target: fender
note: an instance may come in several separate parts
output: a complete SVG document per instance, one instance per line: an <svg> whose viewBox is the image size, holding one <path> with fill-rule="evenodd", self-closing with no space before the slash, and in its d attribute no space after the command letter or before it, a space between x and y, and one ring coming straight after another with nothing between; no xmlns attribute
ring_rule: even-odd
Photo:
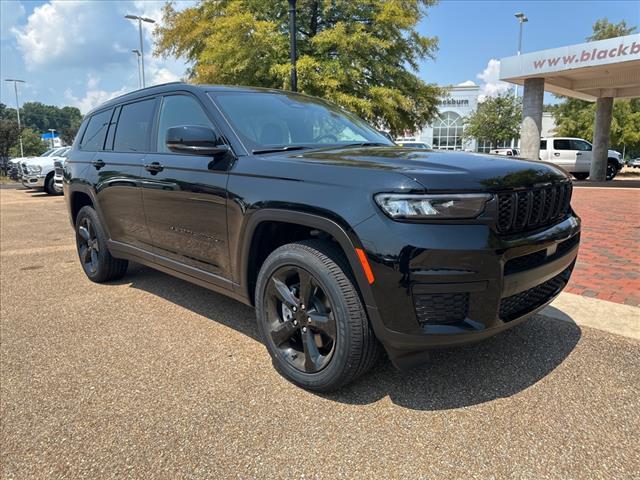
<svg viewBox="0 0 640 480"><path fill-rule="evenodd" d="M371 289L354 248L363 248L354 232L350 230L350 234L339 224L325 217L313 214L291 210L277 209L260 209L248 219L242 232L243 244L238 253L237 264L239 268L241 293L252 301L249 291L248 278L249 267L248 262L249 254L254 233L259 224L268 221L275 221L300 225L323 231L335 238L344 252L353 272L367 310L374 309L377 317L377 310Z"/></svg>
<svg viewBox="0 0 640 480"><path fill-rule="evenodd" d="M68 203L69 218L73 228L75 229L75 226L72 214L72 201L74 194L79 193L87 194L91 200L93 207L96 211L108 239L112 238L103 217L99 202L98 202L94 188L89 184L85 182L78 182L77 180L68 184L68 194L65 194L65 198L68 198L67 205Z"/></svg>

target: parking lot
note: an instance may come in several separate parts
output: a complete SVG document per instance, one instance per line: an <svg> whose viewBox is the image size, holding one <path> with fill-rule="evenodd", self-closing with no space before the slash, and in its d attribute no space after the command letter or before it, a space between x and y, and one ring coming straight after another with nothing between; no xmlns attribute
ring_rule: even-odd
<svg viewBox="0 0 640 480"><path fill-rule="evenodd" d="M286 382L272 368L266 351L259 340L252 310L232 300L144 267L134 265L122 281L100 286L87 280L78 262L63 199L28 190L1 189L1 239L0 445L2 478L255 478L633 478L640 470L637 441L640 430L640 341L580 325L580 321L558 320L540 316L481 344L433 352L429 364L409 372L398 372L385 361L361 381L334 395L313 395Z"/></svg>

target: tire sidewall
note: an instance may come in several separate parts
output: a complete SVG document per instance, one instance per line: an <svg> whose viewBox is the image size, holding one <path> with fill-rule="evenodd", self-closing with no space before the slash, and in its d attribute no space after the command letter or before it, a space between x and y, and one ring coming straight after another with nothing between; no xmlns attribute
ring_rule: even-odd
<svg viewBox="0 0 640 480"><path fill-rule="evenodd" d="M350 358L351 342L354 326L350 320L349 310L343 293L333 276L319 259L302 249L290 245L291 249L282 247L272 253L265 261L260 271L256 288L256 297L255 302L258 326L264 343L272 358L275 367L281 374L295 383L307 388L321 388L329 385L342 376L345 369L353 368L352 362ZM315 373L306 373L297 369L286 360L272 342L267 328L265 312L266 304L265 291L274 272L278 269L287 266L294 266L302 268L308 271L329 297L334 310L337 335L335 348L329 364L320 371Z"/></svg>
<svg viewBox="0 0 640 480"><path fill-rule="evenodd" d="M79 212L76 218L75 229L77 254L83 270L89 279L93 281L100 282L104 280L107 268L108 254L106 238L104 231L100 222L96 211L91 206L84 206ZM86 269L84 264L80 255L80 248L81 242L79 234L79 226L84 218L89 218L94 228L99 247L98 258L98 267L95 273L92 273Z"/></svg>

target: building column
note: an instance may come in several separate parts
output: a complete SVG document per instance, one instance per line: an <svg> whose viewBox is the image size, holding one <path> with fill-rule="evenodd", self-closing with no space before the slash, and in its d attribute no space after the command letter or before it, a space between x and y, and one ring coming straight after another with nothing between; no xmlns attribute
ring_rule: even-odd
<svg viewBox="0 0 640 480"><path fill-rule="evenodd" d="M523 101L523 118L521 130L521 149L520 156L532 160L539 160L542 119L544 88L545 83L544 78L528 78L524 80Z"/></svg>
<svg viewBox="0 0 640 480"><path fill-rule="evenodd" d="M597 98L595 118L592 156L592 160L590 168L590 181L606 181L606 174L611 124L612 119L613 97L605 97L603 98Z"/></svg>

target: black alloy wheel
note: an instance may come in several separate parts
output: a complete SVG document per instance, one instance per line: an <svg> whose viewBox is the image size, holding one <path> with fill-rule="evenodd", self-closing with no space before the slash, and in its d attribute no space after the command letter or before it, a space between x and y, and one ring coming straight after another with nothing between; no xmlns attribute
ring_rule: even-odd
<svg viewBox="0 0 640 480"><path fill-rule="evenodd" d="M606 175L606 180L609 181L613 180L613 178L617 175L618 171L617 165L612 161L607 162Z"/></svg>
<svg viewBox="0 0 640 480"><path fill-rule="evenodd" d="M79 254L83 267L88 274L95 275L99 267L99 256L100 248L95 229L90 218L85 216L81 221L77 231Z"/></svg>
<svg viewBox="0 0 640 480"><path fill-rule="evenodd" d="M285 266L278 269L272 274L267 290L267 305L266 310L269 339L284 358L296 369L305 373L315 373L323 369L329 363L334 352L337 340L337 329L331 300L315 278L305 269L295 266Z"/></svg>

